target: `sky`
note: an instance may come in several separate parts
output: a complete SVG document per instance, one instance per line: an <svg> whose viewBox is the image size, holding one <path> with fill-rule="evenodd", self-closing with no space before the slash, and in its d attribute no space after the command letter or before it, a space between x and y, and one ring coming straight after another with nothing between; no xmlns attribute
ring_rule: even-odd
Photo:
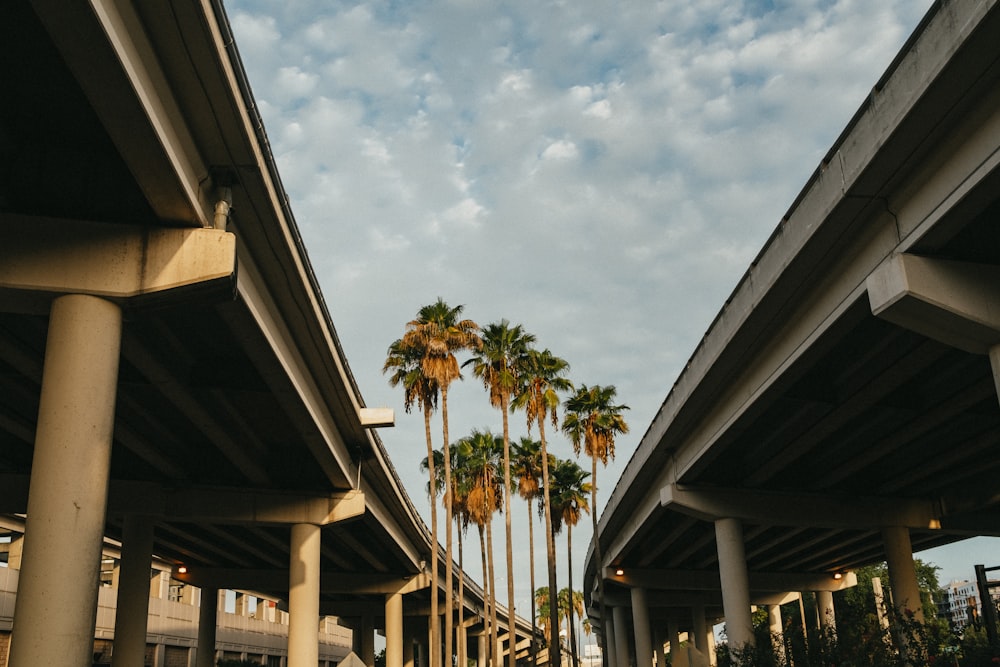
<svg viewBox="0 0 1000 667"><path fill-rule="evenodd" d="M422 306L441 298L483 326L506 318L536 336L538 345L569 361L575 384L614 385L632 431L617 440L617 458L598 474L598 506L602 505L675 380L724 302L825 154L932 3L928 0L715 0L596 2L589 0L375 0L226 0L227 13L299 228L352 371L367 406L395 408L397 426L379 432L406 489L429 524L426 480L418 465L426 453L422 417L403 410L401 390L390 387L381 371L388 347ZM500 418L478 381L469 374L449 392L451 439L486 428L501 433ZM941 580L973 577L973 564L1000 561L997 541L981 540L917 556L941 566ZM526 506L516 501L512 515L516 537L515 571L527 571ZM580 574L591 531L587 517L574 532L574 573ZM515 597L519 614L528 615L528 577L518 577ZM573 456L567 439L553 435L549 450L563 459ZM522 415L510 418L513 438L527 434ZM543 579L545 549L537 545L536 568ZM560 555L560 587L565 585L565 555ZM440 422L435 421L435 448L441 447ZM497 588L507 589L500 564ZM474 549L465 562L479 563Z"/></svg>

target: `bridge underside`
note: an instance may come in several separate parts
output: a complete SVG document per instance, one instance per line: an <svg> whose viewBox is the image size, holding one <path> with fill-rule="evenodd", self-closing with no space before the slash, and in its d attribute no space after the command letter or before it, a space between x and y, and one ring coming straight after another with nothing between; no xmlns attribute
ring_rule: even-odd
<svg viewBox="0 0 1000 667"><path fill-rule="evenodd" d="M718 521L733 518L740 523L750 603L774 604L790 591L836 590L845 584L833 575L888 559L885 528L906 527L914 552L978 535L1000 535L1000 403L997 396L1000 350L1000 15L994 3L936 5L831 150L723 308L655 417L600 519L601 563L591 546L586 573L590 610L600 615L598 576L605 580L605 607L630 606L630 592L645 589L649 617L664 630L668 621L693 630L692 609L714 620L726 617Z"/></svg>

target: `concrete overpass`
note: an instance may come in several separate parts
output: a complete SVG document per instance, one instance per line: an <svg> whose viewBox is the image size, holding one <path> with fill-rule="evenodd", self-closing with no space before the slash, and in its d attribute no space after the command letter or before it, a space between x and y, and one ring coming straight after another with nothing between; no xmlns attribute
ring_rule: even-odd
<svg viewBox="0 0 1000 667"><path fill-rule="evenodd" d="M653 646L688 629L703 648L707 623L724 618L731 643L750 641L750 604L773 604L789 591L817 591L824 608L844 581L833 576L867 564L888 560L897 606L919 606L911 553L976 535L1000 535L1000 407L997 396L1000 361L1000 13L996 2L937 2L822 161L729 298L673 386L625 470L599 521L600 561L593 542L584 574L590 614L600 616L600 581L604 582L606 646L610 664L649 666Z"/></svg>
<svg viewBox="0 0 1000 667"><path fill-rule="evenodd" d="M115 657L123 664L140 664L151 554L176 562L178 578L208 589L245 588L280 597L290 604L289 664L315 666L317 618L330 613L354 622L370 660L373 626L387 629L387 659L392 667L411 661L414 637L426 644L430 593L443 587L429 578L430 538L373 429L392 417L366 407L348 366L288 204L220 0L166 2L17 0L0 4L3 97L0 116L0 513L26 517L24 551L11 647L11 665L90 665L101 543L106 536L124 542ZM482 590L468 582L465 616L479 618ZM214 619L203 618L203 645L213 645Z"/></svg>

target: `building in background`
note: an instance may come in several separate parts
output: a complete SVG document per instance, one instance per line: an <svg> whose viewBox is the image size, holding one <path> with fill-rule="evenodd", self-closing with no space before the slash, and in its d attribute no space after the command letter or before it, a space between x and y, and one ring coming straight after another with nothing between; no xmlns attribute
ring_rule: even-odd
<svg viewBox="0 0 1000 667"><path fill-rule="evenodd" d="M216 600L218 621L215 660L246 660L272 667L285 667L287 660L288 612L279 608L278 601L247 591L221 590ZM150 599L144 667L189 667L193 663L197 643L199 608L203 602L200 589L171 578L171 564L153 561L150 572ZM109 543L105 547L101 571L97 621L94 639L94 665L110 665L113 647L120 555L115 544ZM22 534L0 525L0 667L6 667L20 564ZM326 617L320 622L319 667L334 667L351 652L353 631L341 626L334 617Z"/></svg>
<svg viewBox="0 0 1000 667"><path fill-rule="evenodd" d="M954 580L943 586L938 602L938 610L940 615L948 620L954 629L960 630L976 620L981 613L981 606L976 583L968 580Z"/></svg>

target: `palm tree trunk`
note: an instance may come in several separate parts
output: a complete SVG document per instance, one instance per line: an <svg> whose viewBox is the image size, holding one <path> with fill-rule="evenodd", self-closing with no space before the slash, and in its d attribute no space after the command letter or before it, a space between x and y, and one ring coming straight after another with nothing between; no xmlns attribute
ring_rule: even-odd
<svg viewBox="0 0 1000 667"><path fill-rule="evenodd" d="M460 518L456 517L457 536L458 546L458 562L459 568L457 601L458 599L458 620L457 629L456 652L458 656L458 663L459 667L467 667L467 662L466 639L464 621L464 564L463 541L463 533L461 525L459 525Z"/></svg>
<svg viewBox="0 0 1000 667"><path fill-rule="evenodd" d="M504 493L504 507L506 550L506 561L508 604L508 622L509 636L508 667L516 667L515 637L516 633L516 617L514 599L514 580L512 550L511 501L511 484L508 405L508 399L505 394L501 401L503 432Z"/></svg>
<svg viewBox="0 0 1000 667"><path fill-rule="evenodd" d="M555 544L552 529L552 513L549 492L550 488L548 460L543 418L539 418L538 422L541 447L543 482L543 489L542 500L544 506L547 562L548 572L548 586L550 593L549 618L549 626L556 629L549 637L549 665L557 667L561 665L560 645L558 639L558 613L557 594L557 590Z"/></svg>
<svg viewBox="0 0 1000 667"><path fill-rule="evenodd" d="M604 582L603 557L598 531L597 484L597 455L592 456L591 497L591 513L593 529L593 539L595 551L599 597L599 604L601 619L601 629L604 639L602 651L602 659L605 665L609 664L606 647L609 646L606 602Z"/></svg>
<svg viewBox="0 0 1000 667"><path fill-rule="evenodd" d="M571 653L571 667L578 667L577 643L574 620L574 603L575 603L573 591L572 546L571 536L572 532L572 525L567 521L567 554L569 586L569 603L567 612Z"/></svg>
<svg viewBox="0 0 1000 667"><path fill-rule="evenodd" d="M484 607L483 611L484 617L484 632L489 635L491 624L491 603L490 605L491 592L488 575L487 562L487 549L485 541L483 524L478 526L481 551L483 584L483 601ZM488 655L484 658L483 663L488 665L491 664L491 657Z"/></svg>
<svg viewBox="0 0 1000 667"><path fill-rule="evenodd" d="M534 546L533 545L533 507L532 500L529 496L527 500L529 519L528 523L529 533L529 559L530 581L531 592L530 597L531 619L531 634L529 646L531 661L533 665L537 663L537 652L535 635L537 631L535 592Z"/></svg>
<svg viewBox="0 0 1000 667"><path fill-rule="evenodd" d="M440 667L440 632L438 610L438 542L435 469L431 430L431 413L430 408L425 402L424 409L425 435L428 453L429 491L431 500L430 507L432 540L431 551L431 583L430 600L431 604L430 627L429 667Z"/></svg>
<svg viewBox="0 0 1000 667"><path fill-rule="evenodd" d="M453 611L454 603L453 583L452 534L452 489L451 464L449 446L448 417L447 401L448 391L447 385L441 384L441 410L443 426L443 432L444 500L446 515L446 557L445 566L446 573L444 648L444 658L446 667L451 667L453 660Z"/></svg>
<svg viewBox="0 0 1000 667"><path fill-rule="evenodd" d="M487 540L487 551L489 574L491 606L491 661L493 665L497 665L501 664L501 652L498 638L497 615L495 588L495 573L493 551L492 528L492 521L488 520L486 524Z"/></svg>

